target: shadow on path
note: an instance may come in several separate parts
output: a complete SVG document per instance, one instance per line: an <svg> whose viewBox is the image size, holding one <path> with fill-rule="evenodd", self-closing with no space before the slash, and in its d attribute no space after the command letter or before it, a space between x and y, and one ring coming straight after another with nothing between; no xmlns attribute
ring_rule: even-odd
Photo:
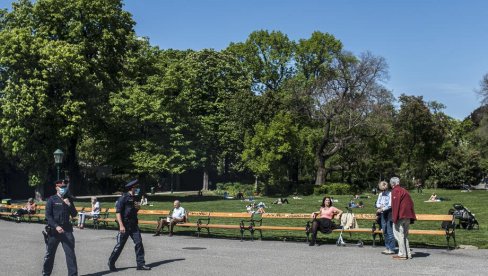
<svg viewBox="0 0 488 276"><path fill-rule="evenodd" d="M135 267L122 267L116 269L118 270L113 272L109 270L94 273L86 274L81 275L83 276L101 276L109 274L114 273L128 269L133 268L137 268ZM165 264L178 261L182 261L186 259L183 258L178 258L180 259L172 259L155 262L149 264L145 264L148 266L152 268Z"/></svg>

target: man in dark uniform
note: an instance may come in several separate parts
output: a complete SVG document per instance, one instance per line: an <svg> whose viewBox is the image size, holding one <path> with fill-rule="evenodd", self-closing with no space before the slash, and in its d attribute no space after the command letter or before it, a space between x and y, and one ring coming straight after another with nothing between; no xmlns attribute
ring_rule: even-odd
<svg viewBox="0 0 488 276"><path fill-rule="evenodd" d="M120 255L129 236L131 237L135 245L135 249L137 266L137 270L150 270L151 268L145 265L144 250L142 239L138 223L137 213L139 209L139 204L136 202L135 197L139 192L138 184L138 180L136 179L124 185L128 192L123 194L116 202L116 216L119 227L119 232L117 236L117 242L109 259L108 264L110 271L116 271L115 263Z"/></svg>
<svg viewBox="0 0 488 276"><path fill-rule="evenodd" d="M77 216L77 212L72 200L73 199L67 197L68 192L67 181L59 180L55 182L57 194L50 197L46 203L45 214L50 231L49 230L46 246L46 254L44 260L42 275L51 275L53 267L56 251L59 244L61 242L65 254L68 271L68 275L73 276L78 275L76 257L74 249L75 247L75 239L73 235L73 228L70 221L70 215L72 218Z"/></svg>

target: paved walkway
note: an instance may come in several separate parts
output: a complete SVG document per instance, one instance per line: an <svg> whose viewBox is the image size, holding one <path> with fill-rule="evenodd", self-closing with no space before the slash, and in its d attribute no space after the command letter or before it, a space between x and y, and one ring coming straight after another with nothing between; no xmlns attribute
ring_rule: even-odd
<svg viewBox="0 0 488 276"><path fill-rule="evenodd" d="M176 235L170 238L166 236L154 237L149 234L143 234L147 265L152 267L152 271L136 271L133 243L129 240L116 265L120 271L114 272L108 271L107 260L115 243L116 232L112 230L75 229L76 250L80 275L211 275L334 275L486 275L485 269L488 257L488 250L469 250L465 249L451 250L414 248L414 258L407 261L398 261L380 254L382 247L367 246L360 248L354 246L338 247L334 245L326 245L311 247L304 243L269 241L246 241L180 236ZM17 223L0 220L0 263L1 275L40 275L45 248L41 233L44 225L33 223ZM67 271L62 246L58 247L53 275L66 275Z"/></svg>

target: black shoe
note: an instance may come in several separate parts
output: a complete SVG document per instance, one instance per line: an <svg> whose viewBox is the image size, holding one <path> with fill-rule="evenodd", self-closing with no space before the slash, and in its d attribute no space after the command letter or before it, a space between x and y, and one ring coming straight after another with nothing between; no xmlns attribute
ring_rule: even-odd
<svg viewBox="0 0 488 276"><path fill-rule="evenodd" d="M311 242L310 241L309 246L315 246L315 242Z"/></svg>
<svg viewBox="0 0 488 276"><path fill-rule="evenodd" d="M110 272L111 271L116 271L116 268L114 264L112 264L109 262L108 264Z"/></svg>
<svg viewBox="0 0 488 276"><path fill-rule="evenodd" d="M144 265L140 266L139 267L138 265L137 270L151 270L151 267Z"/></svg>
<svg viewBox="0 0 488 276"><path fill-rule="evenodd" d="M160 236L160 233L156 233L154 234L152 235L154 236Z"/></svg>

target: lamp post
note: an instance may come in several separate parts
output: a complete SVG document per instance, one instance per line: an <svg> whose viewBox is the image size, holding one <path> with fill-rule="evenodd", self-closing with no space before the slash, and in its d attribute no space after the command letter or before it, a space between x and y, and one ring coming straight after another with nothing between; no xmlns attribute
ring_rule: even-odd
<svg viewBox="0 0 488 276"><path fill-rule="evenodd" d="M57 180L61 179L60 178L60 166L62 163L63 158L64 154L62 150L58 149L53 153L55 162L57 169Z"/></svg>

